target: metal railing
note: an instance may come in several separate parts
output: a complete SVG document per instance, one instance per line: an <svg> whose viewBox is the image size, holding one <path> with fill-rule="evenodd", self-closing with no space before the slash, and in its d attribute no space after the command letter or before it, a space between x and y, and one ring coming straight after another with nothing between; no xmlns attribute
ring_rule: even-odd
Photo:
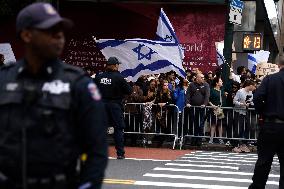
<svg viewBox="0 0 284 189"><path fill-rule="evenodd" d="M243 108L221 107L224 114L224 119L218 119L214 112L214 107L207 106L207 107L192 106L190 107L185 107L183 111L181 128L182 130L180 137L180 148L182 147L185 137L198 138L210 138L210 128L213 126L219 127L222 131L222 136L216 136L216 131L214 138L220 139L237 140L250 140L255 141L257 137L257 132L258 126L257 124L258 116L253 108Z"/></svg>
<svg viewBox="0 0 284 189"><path fill-rule="evenodd" d="M173 145L173 149L174 149L178 140L178 134L179 130L178 126L179 120L179 116L178 107L175 105L169 104L171 105L167 105L148 103L126 103L125 106L124 116L126 124L125 133L128 134L138 134L143 136L142 144L146 146L147 140L151 141L150 136L158 135L167 136L174 136Z"/></svg>
<svg viewBox="0 0 284 189"><path fill-rule="evenodd" d="M173 150L178 142L181 150L186 138L210 138L210 131L213 125L217 128L221 129L221 136L216 134L212 137L219 139L250 141L255 141L257 137L258 123L257 125L258 116L253 108L243 108L221 107L224 114L224 119L218 119L213 110L216 107L201 107L197 106L185 107L180 114L177 105L165 105L146 103L127 103L125 106L124 116L126 125L125 132L127 134L137 134L143 136L142 143L145 146L149 137L156 135L170 136L174 136L173 145Z"/></svg>

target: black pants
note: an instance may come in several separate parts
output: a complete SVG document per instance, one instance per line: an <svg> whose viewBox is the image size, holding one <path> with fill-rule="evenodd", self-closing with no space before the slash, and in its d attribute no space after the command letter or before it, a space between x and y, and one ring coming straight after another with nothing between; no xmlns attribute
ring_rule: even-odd
<svg viewBox="0 0 284 189"><path fill-rule="evenodd" d="M234 134L233 136L234 133L233 128L234 128L233 109L224 109L225 119L224 118L222 122L223 128L226 128L226 137L229 138L233 138Z"/></svg>
<svg viewBox="0 0 284 189"><path fill-rule="evenodd" d="M114 128L114 136L115 146L117 153L118 156L122 156L125 154L124 147L124 132L125 124L123 116L123 109L121 105L117 103L105 103L107 114L107 115L109 126L113 126Z"/></svg>
<svg viewBox="0 0 284 189"><path fill-rule="evenodd" d="M277 154L280 164L280 170L279 189L284 189L284 147L283 149L284 141L284 124L268 123L266 123L262 126L260 126L260 130L257 143L258 157L255 167L253 178L252 177L253 182L249 187L249 189L265 189L265 187L271 167L273 160L274 155Z"/></svg>
<svg viewBox="0 0 284 189"><path fill-rule="evenodd" d="M186 108L184 114L185 117L184 118L183 134L185 135L190 134L188 135L199 136L204 136L204 125L206 117L206 112L205 108L195 107L189 107L191 108ZM192 137L191 142L192 145L201 145L201 138L197 137Z"/></svg>
<svg viewBox="0 0 284 189"><path fill-rule="evenodd" d="M205 108L194 108L190 109L190 129L189 131L195 136L202 136L204 135L203 130L204 132L204 123L206 118L205 112Z"/></svg>

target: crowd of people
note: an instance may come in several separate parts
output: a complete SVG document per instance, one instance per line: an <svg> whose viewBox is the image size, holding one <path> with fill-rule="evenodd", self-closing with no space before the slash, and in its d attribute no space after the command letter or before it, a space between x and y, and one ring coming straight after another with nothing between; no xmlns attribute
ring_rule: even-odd
<svg viewBox="0 0 284 189"><path fill-rule="evenodd" d="M253 93L260 82L249 70L242 66L237 68L237 74L234 74L232 70L228 81L225 86L221 78L221 70L211 71L203 73L196 68L186 71L187 75L185 78L180 77L173 71L163 74L143 75L135 82L130 82L133 89L132 94L127 96L124 101L125 104L130 103L144 103L143 110L140 111L132 105L125 106L125 112L133 113L140 116L139 113L144 114L140 118L142 127L141 132L147 132L174 133L178 135L191 135L200 137L192 137L190 141L191 145L201 145L202 137L206 135L210 136L208 143L212 144L216 143L229 145L235 147L233 151L240 152L242 151L249 152L246 142L241 140L228 140L224 142L224 138L247 138L255 137L255 132L256 116L252 113L248 113L247 109L253 107L252 98L253 100ZM167 127L169 121L167 119L168 114L172 114L179 115L179 122L182 122L182 112L185 112L184 122L178 124L179 130L179 134L174 127ZM159 131L153 129L154 119L158 120ZM173 110L166 105L176 105L178 108L178 114L177 110ZM129 127L136 123L127 123ZM177 118L172 118L174 124ZM247 114L255 116L249 118ZM151 144L151 138L147 143ZM232 109L225 109L228 107Z"/></svg>

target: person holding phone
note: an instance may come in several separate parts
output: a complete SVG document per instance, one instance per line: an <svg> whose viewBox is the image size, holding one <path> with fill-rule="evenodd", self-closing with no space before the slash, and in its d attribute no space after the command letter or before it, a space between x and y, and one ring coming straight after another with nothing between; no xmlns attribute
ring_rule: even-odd
<svg viewBox="0 0 284 189"><path fill-rule="evenodd" d="M248 125L247 108L253 105L252 98L253 100L253 95L252 90L253 92L256 88L256 84L255 82L250 80L246 80L243 87L237 92L233 100L236 109L233 111L235 111L234 122L234 138L247 138L248 136ZM233 149L233 151L238 152L250 152L250 151L246 145L240 139L239 144L235 143L236 148Z"/></svg>

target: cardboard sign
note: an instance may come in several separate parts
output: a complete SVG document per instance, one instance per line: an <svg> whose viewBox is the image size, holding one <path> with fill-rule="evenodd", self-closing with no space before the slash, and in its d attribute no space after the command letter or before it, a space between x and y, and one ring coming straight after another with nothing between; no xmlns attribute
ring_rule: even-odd
<svg viewBox="0 0 284 189"><path fill-rule="evenodd" d="M258 63L257 66L256 71L256 75L259 76L264 76L279 72L279 69L277 64L267 63Z"/></svg>

